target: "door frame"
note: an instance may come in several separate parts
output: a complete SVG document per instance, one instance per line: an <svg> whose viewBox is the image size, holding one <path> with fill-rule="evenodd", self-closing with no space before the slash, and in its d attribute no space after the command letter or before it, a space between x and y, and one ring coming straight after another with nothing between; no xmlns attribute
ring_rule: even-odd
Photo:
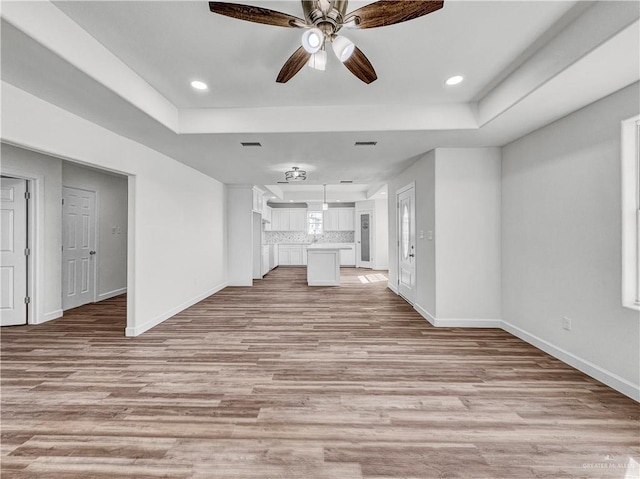
<svg viewBox="0 0 640 479"><path fill-rule="evenodd" d="M63 184L61 186L61 199L64 188L70 188L94 193L95 197L95 211L94 220L95 242L95 251L100 255L100 250L99 237L100 233L99 228L99 212L100 200L99 189L95 186L77 183L73 184ZM94 290L92 299L92 303L97 303L99 286L98 281L99 276L98 272L99 266L99 259L94 257L94 261L95 265L93 278ZM60 261L61 265L61 308L64 296L64 283L62 279L63 255L61 251ZM64 215L61 215L61 235L64 227Z"/></svg>
<svg viewBox="0 0 640 479"><path fill-rule="evenodd" d="M361 209L356 208L355 215L356 239L356 268L363 268L374 269L374 261L371 256L374 256L375 246L375 236L374 232L375 222L375 209L366 207ZM362 242L361 231L360 216L362 213L369 214L370 220L369 226L370 248L370 255L369 266L362 266L361 255L361 240ZM360 238L359 242L357 238Z"/></svg>
<svg viewBox="0 0 640 479"><path fill-rule="evenodd" d="M401 251L400 247L401 231L401 217L399 209L400 202L399 199L400 195L411 189L414 191L413 198L413 226L415 231L417 214L416 207L417 207L415 199L416 195L416 182L413 181L408 184L396 190L395 202L396 220L396 253L395 257L396 261L396 283L395 288L397 289L396 293L411 305L415 305L415 297L417 293L418 276L417 269L417 246L414 250L414 282L413 286L414 290L414 298L412 302L400 294L400 259Z"/></svg>
<svg viewBox="0 0 640 479"><path fill-rule="evenodd" d="M27 190L30 194L30 198L27 204L27 246L30 250L30 254L27 260L27 296L31 298L27 310L27 325L40 323L38 320L41 308L40 299L40 290L37 286L42 284L42 270L40 262L42 245L40 232L44 222L44 175L29 173L11 167L7 168L3 166L1 171L2 175L24 180L27 182Z"/></svg>

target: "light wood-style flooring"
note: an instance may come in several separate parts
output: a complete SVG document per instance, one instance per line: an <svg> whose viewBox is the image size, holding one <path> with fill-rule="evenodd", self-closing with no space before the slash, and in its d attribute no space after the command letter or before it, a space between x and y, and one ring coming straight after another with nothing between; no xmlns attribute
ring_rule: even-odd
<svg viewBox="0 0 640 479"><path fill-rule="evenodd" d="M370 271L344 268L341 288L307 288L304 268L277 268L252 288L227 288L137 338L124 338L125 298L121 297L68 311L62 319L38 326L4 328L1 332L2 478L187 478L240 479L291 478L320 479L387 478L638 478L640 405L501 330L434 328L386 287L386 281L360 282Z"/></svg>

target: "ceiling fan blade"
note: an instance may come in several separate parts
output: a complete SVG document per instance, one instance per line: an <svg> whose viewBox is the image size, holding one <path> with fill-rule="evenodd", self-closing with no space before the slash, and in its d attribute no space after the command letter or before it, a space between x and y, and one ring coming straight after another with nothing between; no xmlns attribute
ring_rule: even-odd
<svg viewBox="0 0 640 479"><path fill-rule="evenodd" d="M280 12L264 8L240 4L221 2L209 2L209 7L211 12L247 21L264 24L292 28L301 28L305 26L306 22L299 18Z"/></svg>
<svg viewBox="0 0 640 479"><path fill-rule="evenodd" d="M356 47L352 55L343 63L354 75L367 84L369 84L376 80L377 76L372 65L368 59L360 49Z"/></svg>
<svg viewBox="0 0 640 479"><path fill-rule="evenodd" d="M276 82L281 83L285 83L298 73L307 63L311 55L302 46L295 51L283 66L278 75Z"/></svg>
<svg viewBox="0 0 640 479"><path fill-rule="evenodd" d="M356 28L373 28L391 25L414 19L428 14L443 8L444 1L422 0L414 0L410 1L402 0L382 0L363 7L347 14L343 23L346 24L355 20L355 24Z"/></svg>

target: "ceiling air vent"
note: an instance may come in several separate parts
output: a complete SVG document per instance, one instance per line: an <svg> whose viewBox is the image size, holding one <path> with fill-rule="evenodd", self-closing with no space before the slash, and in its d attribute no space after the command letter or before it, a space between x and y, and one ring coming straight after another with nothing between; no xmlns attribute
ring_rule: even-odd
<svg viewBox="0 0 640 479"><path fill-rule="evenodd" d="M340 183L343 184L352 184L353 182L353 180L341 180Z"/></svg>
<svg viewBox="0 0 640 479"><path fill-rule="evenodd" d="M262 146L260 142L241 142L241 145L244 147L260 147Z"/></svg>
<svg viewBox="0 0 640 479"><path fill-rule="evenodd" d="M377 145L377 141L359 141L355 142L354 146L375 146Z"/></svg>

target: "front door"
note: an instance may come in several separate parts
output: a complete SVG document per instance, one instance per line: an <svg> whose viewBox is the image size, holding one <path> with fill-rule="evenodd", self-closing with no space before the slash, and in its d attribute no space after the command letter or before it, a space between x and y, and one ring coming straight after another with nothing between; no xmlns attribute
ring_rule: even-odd
<svg viewBox="0 0 640 479"><path fill-rule="evenodd" d="M1 177L0 194L1 207L0 214L0 248L1 252L0 267L0 282L1 286L0 305L0 324L3 326L27 324L27 318L27 240L27 180Z"/></svg>
<svg viewBox="0 0 640 479"><path fill-rule="evenodd" d="M363 210L357 212L356 231L356 266L360 268L373 268L373 237L372 233L373 227L373 212Z"/></svg>
<svg viewBox="0 0 640 479"><path fill-rule="evenodd" d="M96 229L95 192L68 187L63 187L63 231L62 274L63 310L74 308L94 301L96 261Z"/></svg>
<svg viewBox="0 0 640 479"><path fill-rule="evenodd" d="M398 230L399 245L398 252L398 290L400 295L413 305L415 298L416 276L415 266L416 262L415 235L415 189L413 184L398 191L397 195L398 213L398 222L397 226Z"/></svg>

